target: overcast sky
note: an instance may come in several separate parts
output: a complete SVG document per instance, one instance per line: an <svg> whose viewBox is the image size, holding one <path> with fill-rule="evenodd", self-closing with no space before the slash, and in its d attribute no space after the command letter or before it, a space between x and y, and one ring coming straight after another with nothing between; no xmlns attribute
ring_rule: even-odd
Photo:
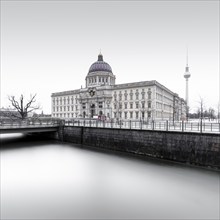
<svg viewBox="0 0 220 220"><path fill-rule="evenodd" d="M156 80L174 92L178 93L180 97L185 98L185 80L183 76L186 63L186 49L188 45L191 77L189 81L189 102L192 112L198 105L199 97L203 97L206 107L217 108L219 100L219 86L220 82L219 63L219 1L97 1L17 1L1 0L1 106L8 107L7 95L14 95L18 97L22 93L28 96L37 93L37 99L45 113L51 113L51 93L69 90L78 89L82 86L85 87L85 78L92 63L96 61L101 48L104 59L111 66L116 77L116 84L152 80Z"/></svg>

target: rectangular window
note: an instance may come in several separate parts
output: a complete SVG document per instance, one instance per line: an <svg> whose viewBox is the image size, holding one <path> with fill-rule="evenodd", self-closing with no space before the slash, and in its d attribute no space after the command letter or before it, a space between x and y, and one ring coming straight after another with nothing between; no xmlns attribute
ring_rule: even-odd
<svg viewBox="0 0 220 220"><path fill-rule="evenodd" d="M136 119L140 118L139 117L139 112L136 112Z"/></svg>
<svg viewBox="0 0 220 220"><path fill-rule="evenodd" d="M142 102L142 108L145 108L145 102Z"/></svg>
<svg viewBox="0 0 220 220"><path fill-rule="evenodd" d="M127 119L127 112L124 112L125 119Z"/></svg>
<svg viewBox="0 0 220 220"><path fill-rule="evenodd" d="M151 102L148 102L148 108L151 108Z"/></svg>
<svg viewBox="0 0 220 220"><path fill-rule="evenodd" d="M101 102L99 102L99 108L102 108L103 107L103 103Z"/></svg>
<svg viewBox="0 0 220 220"><path fill-rule="evenodd" d="M123 104L125 105L125 109L127 109L127 103Z"/></svg>
<svg viewBox="0 0 220 220"><path fill-rule="evenodd" d="M133 103L130 103L130 109L133 109Z"/></svg>
<svg viewBox="0 0 220 220"><path fill-rule="evenodd" d="M130 112L130 119L134 118L133 117L133 112Z"/></svg>
<svg viewBox="0 0 220 220"><path fill-rule="evenodd" d="M117 113L115 111L114 113L114 118L118 117L117 116Z"/></svg>
<svg viewBox="0 0 220 220"><path fill-rule="evenodd" d="M139 103L136 103L136 107L138 110L139 106Z"/></svg>

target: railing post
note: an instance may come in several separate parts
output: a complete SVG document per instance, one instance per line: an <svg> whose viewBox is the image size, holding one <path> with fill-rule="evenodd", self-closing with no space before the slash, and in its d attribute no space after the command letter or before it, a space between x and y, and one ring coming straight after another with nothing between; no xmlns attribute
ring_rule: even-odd
<svg viewBox="0 0 220 220"><path fill-rule="evenodd" d="M182 119L182 132L184 132L184 121Z"/></svg>
<svg viewBox="0 0 220 220"><path fill-rule="evenodd" d="M200 133L202 133L202 119L200 122Z"/></svg>
<svg viewBox="0 0 220 220"><path fill-rule="evenodd" d="M166 131L168 131L168 119L166 122Z"/></svg>
<svg viewBox="0 0 220 220"><path fill-rule="evenodd" d="M131 128L131 120L129 121L130 125L130 130Z"/></svg>
<svg viewBox="0 0 220 220"><path fill-rule="evenodd" d="M152 120L152 130L154 130L154 120Z"/></svg>

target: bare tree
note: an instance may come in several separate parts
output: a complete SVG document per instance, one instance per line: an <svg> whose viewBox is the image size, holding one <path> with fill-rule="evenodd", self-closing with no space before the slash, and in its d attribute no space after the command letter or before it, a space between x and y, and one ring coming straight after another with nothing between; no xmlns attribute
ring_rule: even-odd
<svg viewBox="0 0 220 220"><path fill-rule="evenodd" d="M200 97L200 100L197 102L199 103L198 112L199 115L201 120L203 119L204 115L204 110L205 106L204 108L204 102L203 98Z"/></svg>
<svg viewBox="0 0 220 220"><path fill-rule="evenodd" d="M14 107L18 114L12 114L13 117L20 118L22 120L26 119L28 117L28 113L29 113L40 108L40 106L38 105L34 105L32 104L36 102L35 96L36 98L36 94L32 96L31 94L30 97L30 98L25 105L24 101L24 97L22 93L18 102L15 98L15 96L9 96L8 98L11 103L12 106Z"/></svg>

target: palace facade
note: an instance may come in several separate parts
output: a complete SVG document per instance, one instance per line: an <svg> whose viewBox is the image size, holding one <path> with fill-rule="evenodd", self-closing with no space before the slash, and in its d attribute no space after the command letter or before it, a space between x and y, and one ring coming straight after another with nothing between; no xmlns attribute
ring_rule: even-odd
<svg viewBox="0 0 220 220"><path fill-rule="evenodd" d="M103 55L99 53L98 60L91 65L85 80L86 80L86 84L85 88L67 91L52 93L51 97L52 99L52 117L68 119L81 118L97 118L105 120L113 119L118 120L184 120L186 116L186 101L155 80L121 84L115 84L115 76L110 65L103 60Z"/></svg>

